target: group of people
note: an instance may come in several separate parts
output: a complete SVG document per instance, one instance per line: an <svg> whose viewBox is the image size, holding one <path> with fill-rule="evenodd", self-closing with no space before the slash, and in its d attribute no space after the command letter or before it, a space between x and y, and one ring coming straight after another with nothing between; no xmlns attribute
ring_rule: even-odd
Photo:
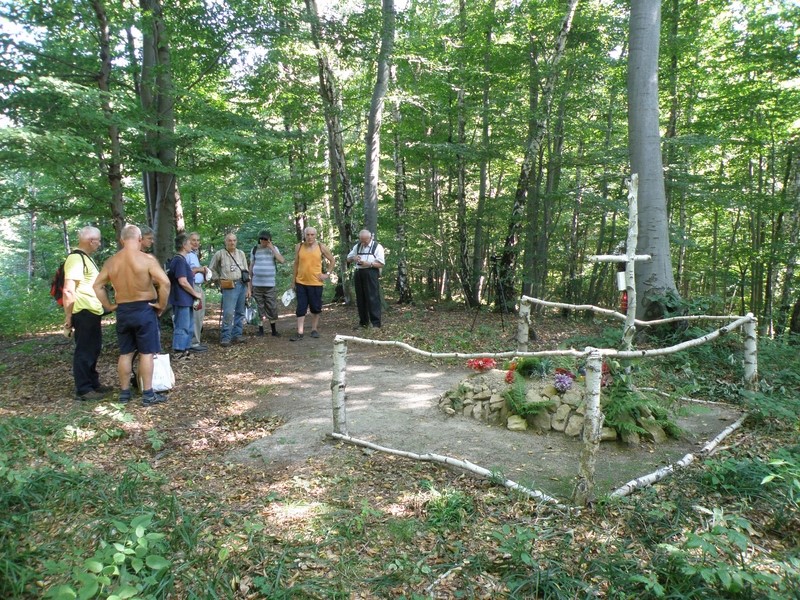
<svg viewBox="0 0 800 600"><path fill-rule="evenodd" d="M113 389L100 383L97 365L102 345L101 317L116 310L119 349L118 372L120 388L119 402L131 400L131 375L134 356L139 352L139 373L143 406L164 402L167 397L152 390L153 356L161 351L159 318L170 304L173 311L173 353L178 360L209 349L200 341L206 306L203 285L212 280L218 282L222 295L222 322L220 345L224 347L244 342L243 332L246 304L251 296L255 299L261 320L258 335L265 336L265 323L269 322L271 335L278 337L277 265L286 262L267 229L259 232L259 242L248 255L237 247L238 237L232 232L225 236L225 247L214 254L207 267L200 264L200 236L196 233L177 235L175 253L165 271L148 251L153 246L154 236L151 228L126 225L120 235L121 249L99 269L92 256L101 246L101 232L93 226L80 229L77 249L68 255L64 265L63 305L65 314L65 330L74 334L73 374L77 399L82 400L102 400ZM317 229L308 226L303 232L303 241L296 245L292 284L297 299L295 332L289 339L293 342L304 340L306 315L310 312L310 337L318 339L323 287L333 271L335 262L332 252L317 239ZM368 230L361 230L358 242L346 257L356 267L354 279L360 327L381 327L380 271L385 264L384 250ZM115 289L114 302L110 301L107 291L108 283Z"/></svg>

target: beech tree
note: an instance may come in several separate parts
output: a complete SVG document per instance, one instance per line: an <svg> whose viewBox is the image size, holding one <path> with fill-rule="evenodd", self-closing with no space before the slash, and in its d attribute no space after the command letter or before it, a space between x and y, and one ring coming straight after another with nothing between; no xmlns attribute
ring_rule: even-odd
<svg viewBox="0 0 800 600"><path fill-rule="evenodd" d="M658 93L658 66L661 14L661 0L632 0L630 20L628 86L629 147L631 172L639 175L639 218L637 254L649 254L653 259L649 262L637 262L636 271L637 317L653 319L662 316L666 308L664 298L679 298L672 271L669 233L660 136Z"/></svg>

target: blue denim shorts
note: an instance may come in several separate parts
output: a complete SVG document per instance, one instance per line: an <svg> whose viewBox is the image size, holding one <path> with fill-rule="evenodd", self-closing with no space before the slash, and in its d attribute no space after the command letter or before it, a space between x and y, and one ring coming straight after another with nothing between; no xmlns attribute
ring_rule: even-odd
<svg viewBox="0 0 800 600"><path fill-rule="evenodd" d="M155 354L161 351L160 336L160 331L157 312L148 301L137 301L119 304L117 308L117 331L118 343L121 354L129 354L137 350L142 354Z"/></svg>

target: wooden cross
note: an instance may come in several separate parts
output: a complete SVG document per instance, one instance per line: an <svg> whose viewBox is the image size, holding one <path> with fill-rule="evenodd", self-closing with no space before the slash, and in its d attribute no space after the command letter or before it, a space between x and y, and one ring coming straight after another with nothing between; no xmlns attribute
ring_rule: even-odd
<svg viewBox="0 0 800 600"><path fill-rule="evenodd" d="M627 183L628 189L629 221L627 239L625 249L625 254L601 255L594 255L586 258L591 262L625 263L625 284L628 301L626 316L622 339L626 350L631 350L635 332L636 296L635 273L635 262L652 260L651 255L636 255L635 251L638 240L638 174L632 174L631 178Z"/></svg>

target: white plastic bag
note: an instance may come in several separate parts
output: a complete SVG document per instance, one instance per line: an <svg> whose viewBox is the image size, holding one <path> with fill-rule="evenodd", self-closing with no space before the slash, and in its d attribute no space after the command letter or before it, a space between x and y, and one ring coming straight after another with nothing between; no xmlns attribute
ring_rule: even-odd
<svg viewBox="0 0 800 600"><path fill-rule="evenodd" d="M252 324L258 324L258 311L257 306L255 300L251 298L251 300L246 304L245 309L245 323Z"/></svg>
<svg viewBox="0 0 800 600"><path fill-rule="evenodd" d="M171 367L170 358L170 354L154 354L154 360L152 382L152 388L154 392L163 392L171 390L174 386L175 382L175 378L174 373ZM140 377L140 390L144 389L142 382Z"/></svg>
<svg viewBox="0 0 800 600"><path fill-rule="evenodd" d="M294 300L296 296L295 292L292 288L288 288L282 295L281 300L284 306L288 306Z"/></svg>

